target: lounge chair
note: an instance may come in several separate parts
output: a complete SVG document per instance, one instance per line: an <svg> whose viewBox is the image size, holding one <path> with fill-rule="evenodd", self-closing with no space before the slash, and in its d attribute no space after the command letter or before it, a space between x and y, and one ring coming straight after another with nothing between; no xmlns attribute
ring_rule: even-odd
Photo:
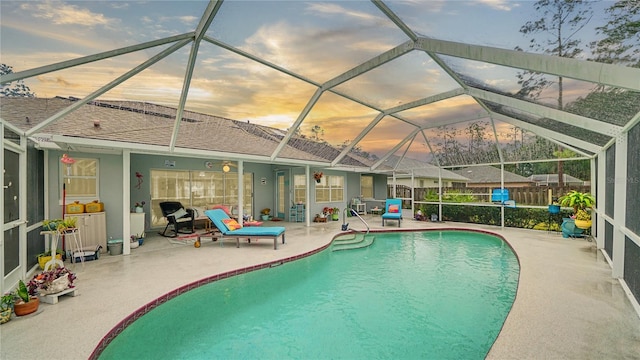
<svg viewBox="0 0 640 360"><path fill-rule="evenodd" d="M163 232L159 234L168 237L177 237L179 233L185 233L189 234L194 233L194 220L195 218L193 209L187 209L179 202L161 202L159 205L163 215L167 219L167 224ZM170 226L173 234L169 235L167 233Z"/></svg>
<svg viewBox="0 0 640 360"><path fill-rule="evenodd" d="M385 206L385 212L382 216L382 226L385 227L385 220L397 220L399 228L401 224L402 214L402 203L401 199L387 199Z"/></svg>
<svg viewBox="0 0 640 360"><path fill-rule="evenodd" d="M222 209L215 209L211 210L206 210L205 213L213 223L216 228L221 232L221 242L225 238L235 238L237 247L240 247L240 238L256 239L263 238L273 239L274 243L274 249L277 249L277 241L278 237L282 236L282 243L285 244L285 228L277 226L271 227L259 227L261 226L242 227L233 219L231 219Z"/></svg>

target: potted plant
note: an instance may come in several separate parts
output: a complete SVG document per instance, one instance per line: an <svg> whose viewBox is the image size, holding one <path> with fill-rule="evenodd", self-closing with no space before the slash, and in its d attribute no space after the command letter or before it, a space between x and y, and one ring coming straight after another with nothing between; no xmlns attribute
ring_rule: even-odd
<svg viewBox="0 0 640 360"><path fill-rule="evenodd" d="M138 247L142 245L144 241L145 233L141 233L143 234L135 234L130 236L130 248L133 249Z"/></svg>
<svg viewBox="0 0 640 360"><path fill-rule="evenodd" d="M321 181L322 176L323 178L323 173L321 172L314 172L314 178L316 182L316 183L320 183Z"/></svg>
<svg viewBox="0 0 640 360"><path fill-rule="evenodd" d="M576 227L583 229L587 229L591 228L592 223L590 214L585 210L581 209L576 212L575 217L575 223Z"/></svg>
<svg viewBox="0 0 640 360"><path fill-rule="evenodd" d="M136 239L141 247L142 244L143 246L144 239L146 235L145 232L140 233L142 234L136 234Z"/></svg>
<svg viewBox="0 0 640 360"><path fill-rule="evenodd" d="M265 221L269 220L270 214L270 208L264 208L261 212L261 218L264 222Z"/></svg>
<svg viewBox="0 0 640 360"><path fill-rule="evenodd" d="M29 282L27 286L29 293L36 296L36 294L43 295L53 294L64 290L68 288L74 287L73 283L77 277L67 267L60 267L53 269L35 275Z"/></svg>
<svg viewBox="0 0 640 360"><path fill-rule="evenodd" d="M130 238L130 249L134 249L139 247L140 244L138 240L137 235L131 235Z"/></svg>
<svg viewBox="0 0 640 360"><path fill-rule="evenodd" d="M51 250L50 250L43 253L37 255L37 257L38 263L41 269L44 269L45 264L52 259L52 254ZM56 259L61 260L62 260L62 256L64 255L64 251L60 250L61 249L56 249Z"/></svg>
<svg viewBox="0 0 640 360"><path fill-rule="evenodd" d="M5 293L0 299L0 324L7 323L10 319L12 314L13 308L15 302L14 295L10 293Z"/></svg>
<svg viewBox="0 0 640 360"><path fill-rule="evenodd" d="M332 220L336 221L339 220L339 215L340 209L336 207L335 206L332 210Z"/></svg>
<svg viewBox="0 0 640 360"><path fill-rule="evenodd" d="M24 282L20 280L17 288L14 293L14 299L16 300L14 304L14 311L17 316L22 316L30 314L38 310L39 304L39 299L35 288L27 287Z"/></svg>
<svg viewBox="0 0 640 360"><path fill-rule="evenodd" d="M62 223L64 221L61 219L45 219L43 222L43 231L57 231L58 225L58 223Z"/></svg>
<svg viewBox="0 0 640 360"><path fill-rule="evenodd" d="M591 227L591 216L587 210L592 209L595 204L595 197L589 193L585 193L574 190L572 190L558 199L561 206L568 207L572 207L574 212L574 218L576 227L583 229L587 229Z"/></svg>
<svg viewBox="0 0 640 360"><path fill-rule="evenodd" d="M559 205L566 207L571 207L574 209L574 213L581 209L584 210L592 208L595 204L595 197L589 193L585 193L574 190L572 190L565 195L559 198Z"/></svg>
<svg viewBox="0 0 640 360"><path fill-rule="evenodd" d="M43 231L54 231L63 232L76 228L77 224L77 217L68 217L64 219L47 219L43 221Z"/></svg>
<svg viewBox="0 0 640 360"><path fill-rule="evenodd" d="M136 202L134 205L134 212L137 213L142 213L144 212L144 208L143 208L146 203L144 202L146 201L142 201L140 202Z"/></svg>

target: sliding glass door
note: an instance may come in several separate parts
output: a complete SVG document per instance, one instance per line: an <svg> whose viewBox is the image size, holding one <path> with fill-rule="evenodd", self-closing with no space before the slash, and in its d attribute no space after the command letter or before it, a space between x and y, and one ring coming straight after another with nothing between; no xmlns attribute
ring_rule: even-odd
<svg viewBox="0 0 640 360"><path fill-rule="evenodd" d="M160 226L166 223L160 211L159 203L166 201L179 201L186 207L203 207L216 204L233 206L234 210L238 208L238 174L233 172L196 171L176 170L151 170L151 226ZM244 195L243 210L245 214L252 214L253 194L253 173L245 173L243 177L244 181Z"/></svg>

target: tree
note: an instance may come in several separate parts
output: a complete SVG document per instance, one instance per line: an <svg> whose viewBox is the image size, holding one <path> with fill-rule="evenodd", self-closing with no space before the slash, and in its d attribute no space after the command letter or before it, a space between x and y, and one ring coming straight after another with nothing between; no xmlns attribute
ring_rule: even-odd
<svg viewBox="0 0 640 360"><path fill-rule="evenodd" d="M317 125L314 125L311 129L312 134L313 132L312 138L317 141L322 140L322 136L324 135L324 130L321 126Z"/></svg>
<svg viewBox="0 0 640 360"><path fill-rule="evenodd" d="M32 92L29 87L24 84L22 80L20 80L15 82L3 84L0 85L0 97L35 97L35 93ZM13 67L5 64L0 64L0 75L5 75L13 73Z"/></svg>
<svg viewBox="0 0 640 360"><path fill-rule="evenodd" d="M590 44L594 54L593 60L600 62L621 64L633 67L640 67L640 32L640 2L636 0L619 0L609 7L606 11L610 19L606 25L596 28L598 33L606 37Z"/></svg>
<svg viewBox="0 0 640 360"><path fill-rule="evenodd" d="M580 0L538 0L534 5L536 11L541 13L541 17L534 21L528 21L521 27L520 32L527 36L531 36L529 47L533 51L560 57L574 58L582 53L581 42L575 35L590 21L593 13L588 2ZM530 71L525 71L518 74L518 82L521 86L518 96L523 98L530 97L537 99L543 91L555 82L541 74ZM557 105L558 110L563 110L563 79L560 75L557 79L558 90ZM559 158L558 167L559 186L562 186L563 170L563 162ZM537 38L538 35L547 35L541 38ZM522 50L519 46L516 50ZM557 151L562 152L561 147Z"/></svg>

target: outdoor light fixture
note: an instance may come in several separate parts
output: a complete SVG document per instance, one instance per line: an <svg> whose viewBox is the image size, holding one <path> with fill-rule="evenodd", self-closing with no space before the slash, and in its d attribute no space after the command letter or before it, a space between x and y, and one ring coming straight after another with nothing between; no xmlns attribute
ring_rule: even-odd
<svg viewBox="0 0 640 360"><path fill-rule="evenodd" d="M226 160L224 160L220 162L221 168L224 173L226 173L230 172L232 166L233 167L238 167L230 161ZM210 166L206 163L205 164L206 166Z"/></svg>

